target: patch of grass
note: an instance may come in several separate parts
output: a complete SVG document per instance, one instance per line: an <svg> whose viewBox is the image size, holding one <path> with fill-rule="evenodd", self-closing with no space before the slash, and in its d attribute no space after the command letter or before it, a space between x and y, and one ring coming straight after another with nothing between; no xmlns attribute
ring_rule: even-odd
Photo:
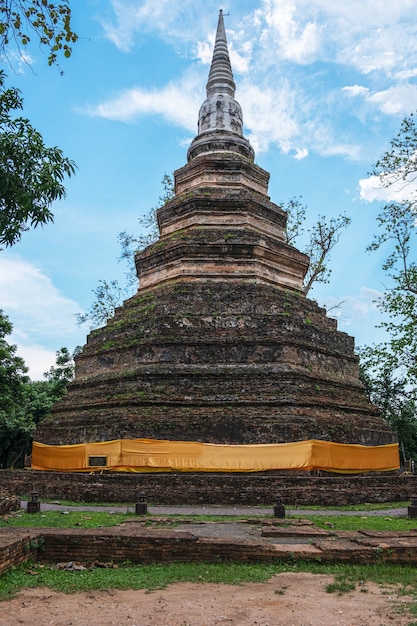
<svg viewBox="0 0 417 626"><path fill-rule="evenodd" d="M69 510L67 514L61 511L45 511L41 513L31 514L21 511L7 518L0 518L0 527L12 526L15 527L27 527L36 528L49 527L66 528L77 527L88 528L107 527L114 526L133 516L133 512L129 514L88 511L71 511Z"/></svg>
<svg viewBox="0 0 417 626"><path fill-rule="evenodd" d="M242 584L246 582L264 582L274 575L276 568L272 566L255 564L247 564L167 563L148 565L121 565L115 569L93 568L81 571L71 571L59 570L50 565L38 564L27 564L14 568L0 577L0 600L9 599L21 589L46 586L60 592L73 593L80 591L114 589L145 589L151 591L164 588L168 585L177 582L191 582L237 584Z"/></svg>
<svg viewBox="0 0 417 626"><path fill-rule="evenodd" d="M333 516L325 516L316 515L307 517L317 526L324 529L338 531L378 530L385 531L406 531L417 528L417 519L399 518L393 518L382 516L351 516L347 515Z"/></svg>
<svg viewBox="0 0 417 626"><path fill-rule="evenodd" d="M300 509L305 510L315 510L319 511L321 510L326 511L330 510L341 511L360 511L383 510L398 508L407 508L410 503L410 500L397 502L371 503L356 504L341 506L333 506L307 505L297 505L294 510ZM293 509L290 504L289 508Z"/></svg>
<svg viewBox="0 0 417 626"><path fill-rule="evenodd" d="M332 583L327 584L325 588L327 593L333 593L337 592L339 596L351 591L355 590L356 584L352 582L345 580L337 580Z"/></svg>
<svg viewBox="0 0 417 626"><path fill-rule="evenodd" d="M280 562L275 564L255 563L170 563L147 565L120 564L116 569L93 568L81 571L71 571L59 570L50 565L38 564L25 564L11 570L0 577L0 600L11 599L20 589L45 586L61 592L72 593L81 591L117 589L144 589L150 591L164 588L170 584L178 582L241 584L248 582L265 582L275 575L284 572L306 572L333 575L337 584L334 590L338 592L357 583L362 585L366 582L374 582L381 585L400 585L403 592L412 595L417 594L417 581L414 567L387 564L357 565L327 565L303 562L291 563Z"/></svg>

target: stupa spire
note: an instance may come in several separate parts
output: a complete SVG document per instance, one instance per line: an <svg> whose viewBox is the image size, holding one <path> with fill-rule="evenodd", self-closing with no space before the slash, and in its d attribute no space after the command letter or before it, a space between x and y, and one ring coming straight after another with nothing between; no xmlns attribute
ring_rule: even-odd
<svg viewBox="0 0 417 626"><path fill-rule="evenodd" d="M215 43L212 60L206 89L207 97L217 94L226 93L233 97L235 93L235 84L230 61L222 10L220 9Z"/></svg>
<svg viewBox="0 0 417 626"><path fill-rule="evenodd" d="M241 106L234 98L236 87L231 66L222 10L220 9L212 60L206 88L207 96L200 109L198 120L198 134L193 141L188 152L189 161L203 153L222 152L237 153L252 161L254 160L254 152L248 141L243 135L243 119Z"/></svg>

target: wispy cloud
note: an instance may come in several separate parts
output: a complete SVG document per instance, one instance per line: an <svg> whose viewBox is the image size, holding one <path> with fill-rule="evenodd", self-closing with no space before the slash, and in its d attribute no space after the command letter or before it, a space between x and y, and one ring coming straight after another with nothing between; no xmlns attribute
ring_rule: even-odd
<svg viewBox="0 0 417 626"><path fill-rule="evenodd" d="M342 87L341 91L351 98L362 98L365 102L386 115L406 115L417 108L417 85L406 83L400 83L379 91L373 91L369 88L358 84Z"/></svg>
<svg viewBox="0 0 417 626"><path fill-rule="evenodd" d="M129 0L109 0L114 12L101 20L106 35L121 51L129 51L133 46L137 37L147 33L154 33L166 41L173 43L186 42L195 44L196 39L202 39L209 30L213 30L213 8L198 0L183 0L179 3L168 0L144 0L140 2Z"/></svg>
<svg viewBox="0 0 417 626"><path fill-rule="evenodd" d="M244 77L238 81L237 98L243 106L244 122L256 151L267 151L271 145L277 145L285 153L294 152L298 159L314 152L326 156L341 155L351 160L361 159L362 150L346 127L344 138L337 131L337 115L344 115L348 110L364 127L364 137L370 132L366 121L378 111L381 115L400 116L417 108L417 85L412 82L417 75L417 25L412 4L407 0L398 0L394 3L378 0L367 2L355 0L347 4L330 0L262 0L252 3L230 0L224 11L231 9L231 17L226 18L230 53L234 72ZM114 97L87 108L89 114L127 122L131 122L143 115L160 115L166 120L192 132L196 130L196 118L206 74L200 69L210 63L215 33L215 19L212 5L201 0L183 0L180 5L169 0L144 0L140 3L123 0L111 0L112 12L103 23L106 35L121 50L130 51L139 37L152 33L197 62L193 69L161 88L129 87ZM356 78L356 84L336 88L340 68ZM350 110L347 101L349 97L361 98L361 111Z"/></svg>
<svg viewBox="0 0 417 626"><path fill-rule="evenodd" d="M2 252L0 259L0 288L1 298L0 307L9 318L13 325L13 332L9 341L18 345L18 352L25 360L30 369L30 376L34 379L41 378L43 373L55 362L55 353L66 339L73 337L76 325L74 312L81 310L76 302L65 297L54 285L51 279L39 268L34 266L15 254ZM85 331L79 331L80 339Z"/></svg>
<svg viewBox="0 0 417 626"><path fill-rule="evenodd" d="M159 89L148 90L138 87L125 90L112 99L93 106L86 107L84 111L90 115L126 122L132 122L144 115L162 115L168 122L176 124L190 131L195 131L197 123L198 110L203 98L202 86L203 82L199 74L191 71L178 81L174 81Z"/></svg>
<svg viewBox="0 0 417 626"><path fill-rule="evenodd" d="M372 176L359 180L360 198L368 202L376 201L385 202L396 202L400 203L416 197L417 191L417 179L411 180L397 180L387 187L383 186L378 176Z"/></svg>
<svg viewBox="0 0 417 626"><path fill-rule="evenodd" d="M296 2L285 2L274 0L264 0L262 8L257 11L257 18L263 20L264 24L261 41L264 45L268 45L271 40L275 42L275 49L281 57L302 64L308 64L318 57L322 46L322 29L316 21L311 13L307 12L301 15Z"/></svg>

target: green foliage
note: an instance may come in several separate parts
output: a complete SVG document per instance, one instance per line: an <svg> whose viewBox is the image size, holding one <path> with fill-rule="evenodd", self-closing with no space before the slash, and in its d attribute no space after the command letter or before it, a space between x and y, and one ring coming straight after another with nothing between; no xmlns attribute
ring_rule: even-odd
<svg viewBox="0 0 417 626"><path fill-rule="evenodd" d="M9 467L23 464L24 454L30 454L32 437L38 422L46 416L54 402L60 399L65 392L68 382L73 378L73 357L66 348L62 348L57 354L57 364L46 375L47 380L31 382L27 374L27 368L23 360L16 353L17 347L8 343L6 338L12 331L12 324L0 309L0 462L0 467Z"/></svg>
<svg viewBox="0 0 417 626"><path fill-rule="evenodd" d="M380 362L378 370L375 370L374 361L375 357L374 348L365 348L360 352L361 362L361 378L365 386L371 402L380 408L382 417L391 427L398 437L403 455L406 459L417 458L417 413L415 401L410 396L410 390L405 379L398 376L383 358Z"/></svg>
<svg viewBox="0 0 417 626"><path fill-rule="evenodd" d="M162 192L159 198L158 207L154 207L138 219L142 232L138 234L131 234L124 231L118 234L118 240L121 246L121 253L120 260L127 262L126 282L123 287L117 279L109 282L105 280L100 280L97 287L93 291L95 299L85 314L76 314L78 324L90 323L90 329L94 329L105 324L107 320L113 317L116 308L122 304L123 300L129 297L136 291L138 283L135 267L135 253L156 242L159 235L157 220L157 210L174 196L173 179L166 173L162 181Z"/></svg>
<svg viewBox="0 0 417 626"><path fill-rule="evenodd" d="M342 578L332 583L328 584L325 588L327 593L333 593L337 592L339 596L352 591L356 589L356 584L343 578Z"/></svg>
<svg viewBox="0 0 417 626"><path fill-rule="evenodd" d="M27 386L29 379L26 374L27 370L23 360L16 353L17 347L8 343L5 338L12 332L12 325L0 309L0 430L1 434L0 443L0 467L4 467L13 462L21 449L30 439L34 429L33 422L26 419L26 414L24 409Z"/></svg>
<svg viewBox="0 0 417 626"><path fill-rule="evenodd" d="M109 282L105 280L100 280L97 286L93 291L95 299L87 312L82 314L78 313L76 315L77 323L81 325L88 322L90 323L90 329L98 328L114 315L115 309L122 304L123 297L125 294L125 289L121 287L117 280L113 280Z"/></svg>
<svg viewBox="0 0 417 626"><path fill-rule="evenodd" d="M367 250L384 250L386 254L382 267L386 274L386 291L377 303L385 319L380 325L387 332L387 340L377 345L369 346L361 352L361 358L366 374L371 382L369 386L377 404L381 407L387 419L396 428L408 454L417 456L417 428L416 423L417 377L417 232L416 228L417 198L415 187L417 176L417 127L413 114L403 120L399 133L391 142L389 150L378 160L372 173L377 176L384 187L400 193L401 201L391 202L382 207L377 217L378 230Z"/></svg>
<svg viewBox="0 0 417 626"><path fill-rule="evenodd" d="M123 513L116 513L97 511L90 512L74 511L69 506L64 515L62 511L54 511L48 510L41 513L43 514L28 514L23 510L6 519L7 521L0 519L0 527L21 527L44 528L50 527L59 528L69 528L73 527L82 528L87 528L110 527L121 523L133 515L133 506L131 514Z"/></svg>
<svg viewBox="0 0 417 626"><path fill-rule="evenodd" d="M170 584L178 582L241 584L248 582L264 582L280 571L290 571L287 565L275 566L267 564L239 564L185 563L165 563L159 564L133 566L128 564L115 569L102 569L96 568L73 572L57 570L51 566L35 565L31 564L19 567L3 575L0 579L0 600L9 598L22 588L47 586L57 591L68 593L98 589L142 589L153 590L166 588ZM32 576L35 569L37 576Z"/></svg>
<svg viewBox="0 0 417 626"><path fill-rule="evenodd" d="M93 568L81 571L72 571L58 570L52 565L30 563L15 568L0 577L0 600L10 599L22 588L48 587L60 592L71 593L83 591L118 589L140 589L153 590L162 589L173 583L182 582L226 584L262 583L283 572L309 572L315 574L334 575L340 588L343 580L349 584L371 582L379 584L400 585L409 593L416 593L417 587L415 572L415 567L392 565L382 563L375 565L325 565L300 561L296 563L277 562L273 564L263 563L169 563L145 565L135 565L129 564L121 565L117 569Z"/></svg>
<svg viewBox="0 0 417 626"><path fill-rule="evenodd" d="M71 176L75 171L75 164L64 156L58 147L49 148L45 146L42 136L31 125L27 119L13 116L11 112L23 109L23 102L18 90L14 88L6 89L4 72L0 71L0 246L11 246L21 239L22 232L34 227L53 221L51 206L53 202L66 196L63 183L65 176Z"/></svg>
<svg viewBox="0 0 417 626"><path fill-rule="evenodd" d="M24 58L23 50L31 41L32 35L48 52L48 65L57 64L58 54L62 53L65 58L70 58L72 51L72 44L78 40L77 34L72 30L71 21L71 10L67 0L63 0L59 3L54 4L45 0L0 0L0 54L8 59L8 50L10 46L16 46L20 56Z"/></svg>
<svg viewBox="0 0 417 626"><path fill-rule="evenodd" d="M320 528L333 531L356 531L360 530L383 531L406 531L417 528L417 521L413 519L395 517L391 517L380 515L365 515L338 515L334 516L314 515L308 517L314 524Z"/></svg>
<svg viewBox="0 0 417 626"><path fill-rule="evenodd" d="M108 505L110 511L84 511L74 510L80 503L66 502L66 515L59 511L46 510L40 515L34 515L21 511L0 522L0 526L27 527L55 527L59 528L78 527L92 528L113 526L124 521L133 515L133 505L122 504L117 505L119 509L123 507L126 512L113 512L114 505ZM378 505L360 505L364 509L361 515L331 515L320 513L319 509L315 515L303 516L298 515L296 510L292 511L287 510L287 516L292 519L310 519L317 527L336 532L348 530L354 531L363 530L407 531L417 528L417 520L404 517L389 517L385 515L375 515L367 512L378 509ZM273 517L271 509L271 515L254 517L238 515L234 516L226 515L192 515L176 514L164 516L161 523L153 517L146 520L153 526L177 526L182 523L197 523L208 522L212 523L231 522L244 519L260 527L265 519ZM380 505L386 509L401 504L404 508L407 503L385 503ZM98 506L103 507L102 503L96 504L88 503L89 507ZM338 506L331 509L338 510ZM346 507L339 507L341 511Z"/></svg>
<svg viewBox="0 0 417 626"><path fill-rule="evenodd" d="M307 244L301 249L310 259L310 265L304 280L304 292L306 296L315 282L322 283L328 283L330 278L331 270L329 266L330 252L338 243L342 231L350 225L351 219L344 214L329 219L319 214L317 221L313 223L312 227L306 231L304 226L307 208L301 202L301 198L293 198L281 206L288 214L286 228L287 242L294 247L299 245L300 239L307 233Z"/></svg>

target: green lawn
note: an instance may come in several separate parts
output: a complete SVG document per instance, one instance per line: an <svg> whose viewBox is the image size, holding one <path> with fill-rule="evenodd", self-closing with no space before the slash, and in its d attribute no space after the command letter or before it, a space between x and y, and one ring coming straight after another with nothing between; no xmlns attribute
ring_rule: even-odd
<svg viewBox="0 0 417 626"><path fill-rule="evenodd" d="M180 563L145 565L132 565L127 563L115 568L93 568L82 571L68 571L58 570L54 566L41 564L26 564L13 569L0 577L0 600L9 599L22 588L46 586L58 591L70 593L100 589L142 589L153 590L163 588L170 584L177 582L240 584L247 582L263 582L282 572L307 572L332 575L335 581L334 589L327 590L338 592L348 591L358 583L374 582L382 585L391 584L399 585L403 591L417 596L417 582L416 571L414 567L382 564L368 565L326 565L305 562L289 563L281 563L274 564L253 564L223 563L219 564L195 563Z"/></svg>
<svg viewBox="0 0 417 626"><path fill-rule="evenodd" d="M63 571L50 564L30 563L14 568L0 577L0 601L11 597L22 588L42 586L69 593L98 589L159 589L175 582L209 582L231 584L242 584L246 582L263 582L278 573L304 571L332 575L335 581L325 589L330 592L341 593L348 592L360 581L374 582L383 585L399 585L402 591L412 594L416 600L409 608L412 613L417 605L417 579L415 567L380 563L371 565L327 565L297 561L292 563L260 564L216 563L181 563L145 565L134 565L127 563L107 568L92 567L82 571ZM66 528L77 527L92 528L114 526L135 515L131 513L118 513L95 511L86 512L73 510L74 503L66 503L66 512L50 511L30 515L23 510L0 519L0 527L10 526L31 527L55 527ZM315 514L307 517L319 527L332 530L357 530L361 529L405 531L417 528L417 519L391 518L387 515L377 516L366 515L368 511L383 508L406 507L409 503L388 503L383 505L368 505L362 509L363 515L355 516L351 515L327 516L328 507L318 507ZM162 524L168 519L175 524L182 520L203 521L233 521L243 516L214 516L164 515L161 519ZM293 508L290 519L302 518ZM254 523L262 524L262 517L254 519Z"/></svg>

